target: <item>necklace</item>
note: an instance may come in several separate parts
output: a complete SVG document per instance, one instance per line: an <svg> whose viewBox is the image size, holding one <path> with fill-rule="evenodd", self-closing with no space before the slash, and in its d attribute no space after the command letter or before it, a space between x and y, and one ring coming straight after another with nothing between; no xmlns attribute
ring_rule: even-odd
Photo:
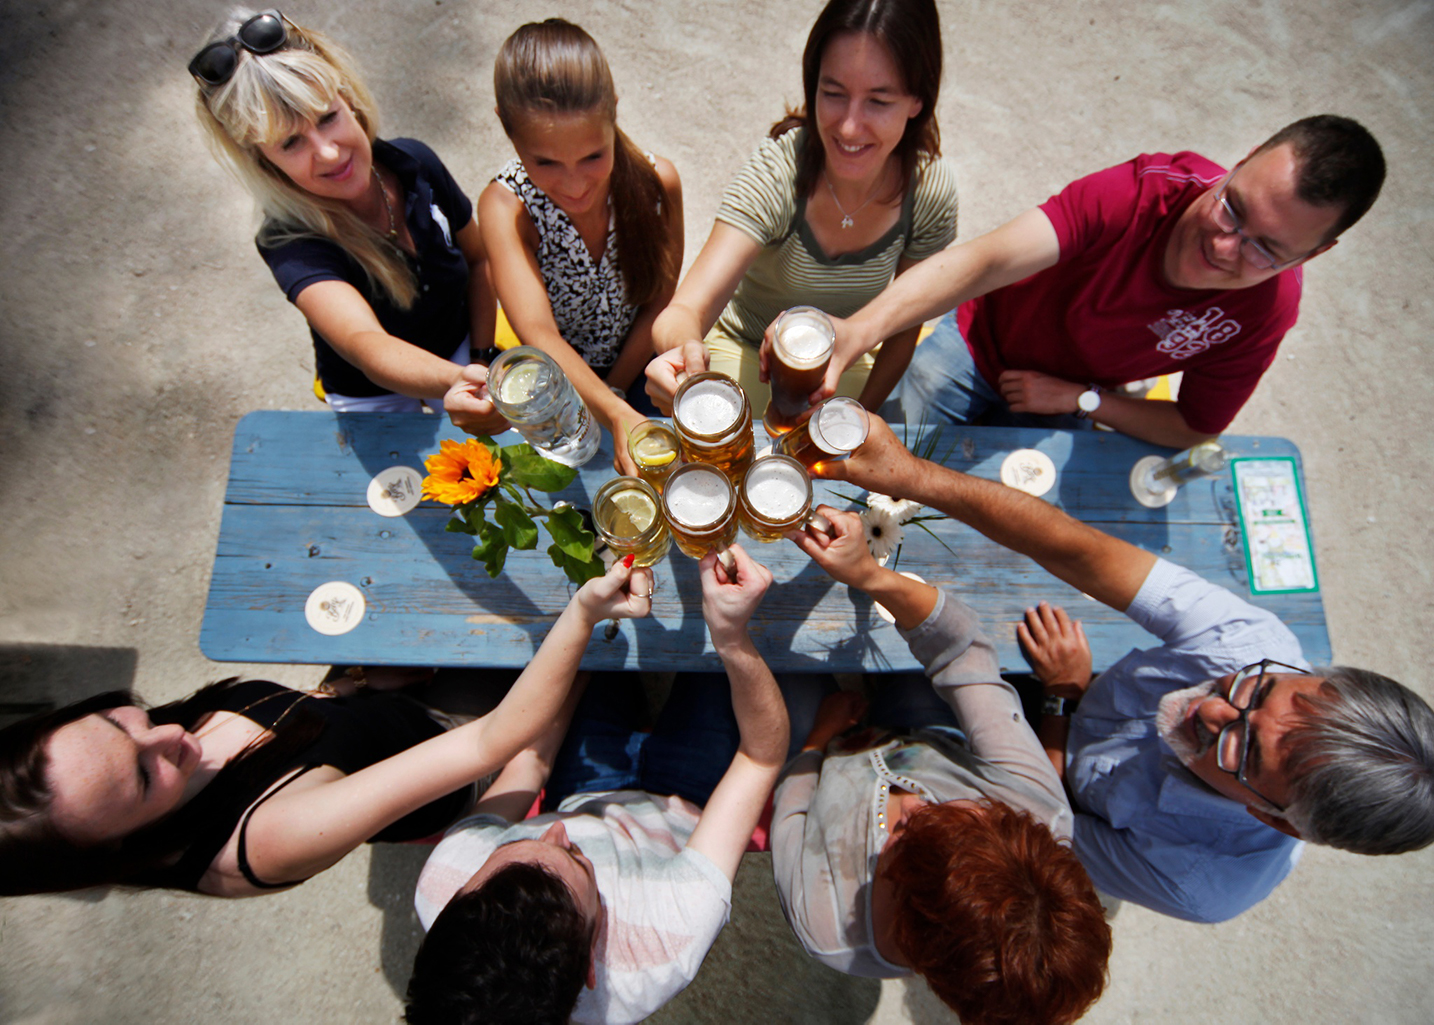
<svg viewBox="0 0 1434 1025"><path fill-rule="evenodd" d="M376 166L371 167L374 178L380 189L388 219L388 237L394 241L398 236L393 209L385 186Z"/></svg>
<svg viewBox="0 0 1434 1025"><path fill-rule="evenodd" d="M854 223L854 216L859 213L872 202L876 194L876 188L874 188L865 201L854 210L849 212L842 206L826 173L823 170L823 179L834 202L843 216L839 226L844 229L851 227Z"/></svg>

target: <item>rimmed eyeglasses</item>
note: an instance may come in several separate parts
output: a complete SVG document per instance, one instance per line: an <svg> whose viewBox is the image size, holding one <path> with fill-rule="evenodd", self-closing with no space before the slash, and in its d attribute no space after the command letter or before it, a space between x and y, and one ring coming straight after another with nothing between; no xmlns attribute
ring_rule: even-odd
<svg viewBox="0 0 1434 1025"><path fill-rule="evenodd" d="M1239 717L1222 727L1216 738L1216 763L1221 770L1236 776L1239 782L1268 805L1283 812L1285 807L1265 796L1250 783L1247 777L1250 732L1248 721L1249 713L1260 706L1268 692L1267 671L1272 665L1302 675L1310 675L1307 670L1266 658L1260 662L1246 666L1236 673L1222 695L1228 704L1239 712Z"/></svg>

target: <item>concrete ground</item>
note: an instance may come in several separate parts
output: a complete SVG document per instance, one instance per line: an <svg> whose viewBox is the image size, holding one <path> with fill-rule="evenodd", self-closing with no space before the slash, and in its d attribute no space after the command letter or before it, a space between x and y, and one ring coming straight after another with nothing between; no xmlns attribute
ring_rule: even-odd
<svg viewBox="0 0 1434 1025"><path fill-rule="evenodd" d="M205 152L192 112L193 88L183 68L220 8L197 0L3 0L0 79L4 198L0 205L0 701L59 700L130 684L154 702L175 698L214 678L241 671L312 686L320 668L213 665L196 648L235 421L254 408L314 408L308 335L253 250L251 203ZM963 240L995 226L1078 176L1147 151L1193 149L1228 163L1294 117L1331 110L1360 118L1385 144L1391 177L1371 217L1308 268L1303 315L1234 432L1285 435L1302 446L1329 626L1337 660L1385 671L1433 697L1423 655L1434 619L1428 517L1434 498L1431 265L1434 261L1434 188L1422 161L1434 157L1434 5L1427 0L1007 3L941 1L948 66L940 113L945 154L961 174ZM167 893L113 893L0 901L0 1020L35 1024L89 1022L394 1021L418 934L409 899L423 850L375 847L289 894L236 903ZM455 0L300 1L285 12L340 38L359 56L391 133L427 140L473 196L511 152L492 113L491 64L500 41L522 21L560 13L586 26L607 50L622 96L621 122L637 143L674 159L686 183L688 263L709 230L721 186L799 89L799 51L820 3L682 2L549 4ZM1201 928L1126 906L1116 920L1110 987L1087 1021L1424 1022L1431 1017L1431 851L1381 860L1310 848L1295 875L1262 905L1229 924ZM662 1022L886 1022L952 1020L925 988L844 978L804 958L780 917L766 857L751 857L739 876L732 919L695 985L657 1016Z"/></svg>

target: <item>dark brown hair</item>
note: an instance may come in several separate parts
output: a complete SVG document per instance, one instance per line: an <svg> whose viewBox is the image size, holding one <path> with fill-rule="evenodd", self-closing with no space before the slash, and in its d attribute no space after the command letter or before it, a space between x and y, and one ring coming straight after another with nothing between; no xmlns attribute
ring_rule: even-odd
<svg viewBox="0 0 1434 1025"><path fill-rule="evenodd" d="M610 186L617 241L617 255L630 304L641 306L675 283L677 274L671 216L661 179L640 149L616 125L616 94L609 66L593 38L581 28L557 17L521 26L503 43L494 66L494 86L498 117L511 139L520 118L537 114L602 112L615 126L615 154Z"/></svg>
<svg viewBox="0 0 1434 1025"><path fill-rule="evenodd" d="M823 55L832 37L841 32L869 33L885 47L903 78L904 90L921 101L921 110L910 119L895 152L902 164L896 192L883 201L890 202L909 186L920 160L940 157L939 127L934 117L943 73L939 17L934 0L829 0L810 31L802 59L804 104L773 125L770 134L774 138L800 127L812 128ZM814 130L806 131L797 154L797 195L810 195L824 166L824 150Z"/></svg>
<svg viewBox="0 0 1434 1025"><path fill-rule="evenodd" d="M1296 194L1303 202L1319 207L1339 206L1343 211L1324 240L1331 241L1355 223L1371 208L1381 191L1386 169L1381 147L1364 127L1352 119L1329 114L1307 117L1286 126L1261 145L1256 152L1265 152L1285 143L1291 144L1298 163Z"/></svg>
<svg viewBox="0 0 1434 1025"><path fill-rule="evenodd" d="M902 955L967 1025L1065 1025L1078 1019L1103 990L1112 938L1094 887L1073 853L1029 814L1000 803L974 807L957 804L926 805L907 820L884 874L894 885L897 909L892 934Z"/></svg>
<svg viewBox="0 0 1434 1025"><path fill-rule="evenodd" d="M61 835L48 812L52 797L48 781L48 740L63 726L111 708L140 704L131 692L113 690L0 729L0 895L67 891L108 884L171 885L164 870L187 850L195 835L208 825L211 813L225 814L235 795L245 793L261 781L271 782L295 752L312 743L323 730L322 719L299 706L269 742L248 749L223 767L198 796L160 821L114 841L82 846ZM237 677L207 686L188 698L154 709L150 714L154 723L177 723L192 731L215 709ZM296 703L304 700L301 692L293 692Z"/></svg>

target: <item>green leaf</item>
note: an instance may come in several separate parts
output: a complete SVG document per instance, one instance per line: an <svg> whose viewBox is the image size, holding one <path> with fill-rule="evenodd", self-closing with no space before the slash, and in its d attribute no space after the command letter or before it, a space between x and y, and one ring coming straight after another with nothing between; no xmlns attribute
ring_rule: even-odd
<svg viewBox="0 0 1434 1025"><path fill-rule="evenodd" d="M494 524L484 522L480 531L481 544L474 548L472 555L474 559L483 563L490 577L496 578L504 567L509 546L501 529Z"/></svg>
<svg viewBox="0 0 1434 1025"><path fill-rule="evenodd" d="M476 529L468 521L464 515L465 510L460 508L453 511L457 514L446 522L445 529L448 532L457 532L471 535L477 533Z"/></svg>
<svg viewBox="0 0 1434 1025"><path fill-rule="evenodd" d="M538 454L527 444L504 447L501 451L505 478L521 486L545 492L557 492L568 486L577 476L577 469L556 462Z"/></svg>
<svg viewBox="0 0 1434 1025"><path fill-rule="evenodd" d="M548 547L547 551L555 565L562 569L573 583L580 585L590 579L603 575L605 570L600 559L594 558L583 560L572 557L560 545L556 543Z"/></svg>
<svg viewBox="0 0 1434 1025"><path fill-rule="evenodd" d="M552 511L547 519L548 530L557 546L574 559L585 562L592 561L596 536L584 527L581 515L576 507L568 505Z"/></svg>
<svg viewBox="0 0 1434 1025"><path fill-rule="evenodd" d="M502 531L509 545L520 550L530 550L536 547L538 536L537 525L528 513L511 501L499 499L494 507L494 519Z"/></svg>

